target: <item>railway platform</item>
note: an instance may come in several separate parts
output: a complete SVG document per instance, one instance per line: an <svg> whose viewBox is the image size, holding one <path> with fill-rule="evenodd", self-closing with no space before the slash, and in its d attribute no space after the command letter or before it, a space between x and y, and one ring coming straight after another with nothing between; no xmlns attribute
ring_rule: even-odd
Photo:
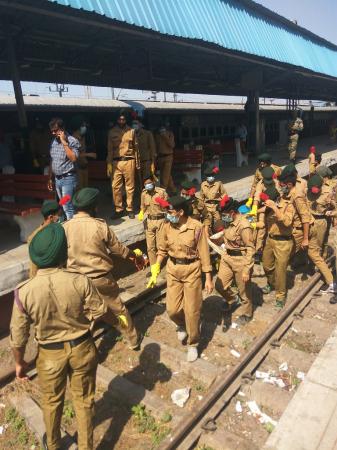
<svg viewBox="0 0 337 450"><path fill-rule="evenodd" d="M29 261L27 245L23 244L19 241L19 232L13 227L1 224L3 232L0 237L0 296L12 291L16 285L28 276ZM219 176L226 186L227 192L238 200L242 201L248 198L252 180L252 176L256 170L257 162L253 157L249 159L249 165L241 168L234 167L234 155L230 162L223 164ZM102 197L102 203L100 207L99 215L105 218L121 242L127 245L137 244L145 239L145 235L143 224L136 219L131 220L127 217L114 221L110 220L111 210L111 197L109 193L105 193ZM337 145L329 142L328 136L320 136L322 137L308 138L300 141L298 153L299 161L297 164L299 174L304 177L309 175L308 158L308 149L311 145L315 145L318 152L322 154L322 163L331 166L337 164ZM272 154L274 162L282 167L288 163L288 157L286 148L278 146L274 146L265 150Z"/></svg>
<svg viewBox="0 0 337 450"><path fill-rule="evenodd" d="M285 410L277 425L264 446L262 450L337 450L337 431L336 427L337 413L337 327L336 327L320 352L297 391Z"/></svg>

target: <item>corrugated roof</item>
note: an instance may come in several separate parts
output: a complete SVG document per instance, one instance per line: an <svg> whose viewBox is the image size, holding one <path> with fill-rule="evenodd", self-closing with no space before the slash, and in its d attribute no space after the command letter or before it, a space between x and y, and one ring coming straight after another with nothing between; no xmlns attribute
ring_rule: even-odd
<svg viewBox="0 0 337 450"><path fill-rule="evenodd" d="M295 26L285 19L250 0L69 0L47 0L58 4L99 14L118 21L155 31L160 33L183 38L195 39L218 45L224 48L297 66L322 74L337 77L337 47L304 29Z"/></svg>

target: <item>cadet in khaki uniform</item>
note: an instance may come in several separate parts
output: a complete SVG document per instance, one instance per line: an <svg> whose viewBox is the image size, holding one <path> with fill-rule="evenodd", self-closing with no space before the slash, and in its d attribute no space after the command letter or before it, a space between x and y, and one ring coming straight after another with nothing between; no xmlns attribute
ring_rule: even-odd
<svg viewBox="0 0 337 450"><path fill-rule="evenodd" d="M208 211L209 217L211 221L211 227L218 220L221 218L220 214L218 210L218 206L220 201L227 193L225 188L222 182L215 180L215 176L219 171L218 167L207 169L204 173L206 176L206 181L202 182L201 186L200 197L205 204Z"/></svg>
<svg viewBox="0 0 337 450"><path fill-rule="evenodd" d="M263 267L269 283L261 290L267 294L274 289L276 290L276 306L283 307L286 301L287 289L287 269L294 244L292 237L292 226L294 219L295 212L294 207L290 199L280 195L279 191L273 185L264 192L265 198L264 202L266 207L264 218L267 232L267 239L263 250L262 261Z"/></svg>
<svg viewBox="0 0 337 450"><path fill-rule="evenodd" d="M42 224L35 230L31 234L28 238L27 243L29 244L35 235L49 224L58 222L61 216L62 212L61 207L58 202L53 200L49 201L45 201L41 208L41 213L44 219ZM30 265L29 277L31 278L35 276L37 272L37 267L31 260Z"/></svg>
<svg viewBox="0 0 337 450"><path fill-rule="evenodd" d="M263 178L262 173L261 173L264 168L271 167L274 171L277 177L281 172L281 168L278 166L272 163L272 158L270 154L268 153L264 153L259 155L258 154L257 160L258 158L258 167L255 172L251 189L249 197L247 203L246 201L246 206L250 208L252 207L254 199L256 188L258 184Z"/></svg>
<svg viewBox="0 0 337 450"><path fill-rule="evenodd" d="M160 180L161 186L171 194L177 191L173 181L171 173L172 169L174 148L175 148L175 141L173 133L164 126L162 126L159 131L155 136L156 147L157 151L157 161L158 167L160 171Z"/></svg>
<svg viewBox="0 0 337 450"><path fill-rule="evenodd" d="M233 279L235 279L241 300L241 305L235 312L236 322L242 325L251 320L253 316L252 287L251 282L251 274L254 263L254 257L255 251L251 225L247 219L238 212L239 204L238 202L229 197L225 197L222 201L219 208L225 225L222 242L225 246L226 251L221 259L219 270L216 282L216 288L225 299L228 305L231 310L240 305L239 297L232 291L231 286Z"/></svg>
<svg viewBox="0 0 337 450"><path fill-rule="evenodd" d="M183 181L181 184L181 191L180 195L191 202L192 211L191 216L194 219L199 221L203 223L206 228L206 232L212 224L212 219L209 213L203 200L196 195L196 189L192 182L188 181Z"/></svg>
<svg viewBox="0 0 337 450"><path fill-rule="evenodd" d="M139 150L140 158L140 179L144 180L147 175L154 174L154 166L156 158L156 147L153 135L151 131L145 130L142 123L140 119L135 119L132 123L132 127L136 133L136 138Z"/></svg>
<svg viewBox="0 0 337 450"><path fill-rule="evenodd" d="M315 220L315 224L317 231L317 242L321 252L321 254L325 254L325 247L327 239L328 225L328 218L331 214L331 211L335 210L336 205L332 188L328 182L323 183L323 179L318 175L316 174L309 178L307 197L309 209Z"/></svg>
<svg viewBox="0 0 337 450"><path fill-rule="evenodd" d="M112 270L114 266L114 259L116 256L135 261L137 257L143 253L138 249L133 252L119 242L115 235L109 228L104 219L95 218L99 191L93 188L85 188L74 194L73 203L77 212L71 220L67 221L63 224L66 233L68 245L68 250L67 269L82 273L88 276L120 324L122 330L125 330L131 349L138 349L139 345L138 335L131 316L119 297L119 288L112 274Z"/></svg>
<svg viewBox="0 0 337 450"><path fill-rule="evenodd" d="M316 152L316 148L315 146L311 146L309 150L309 155L308 159L309 163L309 174L311 175L315 174L318 167L320 166L321 162L322 156Z"/></svg>
<svg viewBox="0 0 337 450"><path fill-rule="evenodd" d="M134 206L135 174L140 168L139 154L135 137L135 131L130 128L126 123L126 115L120 114L116 126L109 130L108 137L107 173L111 177L113 198L115 207L115 213L112 218L119 218L123 216L124 207L123 206L123 184L125 184L127 211L130 218L134 218Z"/></svg>
<svg viewBox="0 0 337 450"><path fill-rule="evenodd" d="M157 256L158 240L158 234L165 220L165 211L160 204L160 200L167 201L168 195L164 189L155 186L153 178L149 176L144 181L144 189L141 195L141 209L138 216L138 220L143 221L144 219L144 215L146 215L145 230L147 249L149 260L151 265L155 264Z"/></svg>
<svg viewBox="0 0 337 450"><path fill-rule="evenodd" d="M319 176L323 178L323 183L328 185L331 187L333 195L334 195L335 202L337 203L337 195L336 197L337 191L337 184L336 179L331 178L333 174L332 170L328 167L323 165L320 165L317 169L317 171L316 171Z"/></svg>
<svg viewBox="0 0 337 450"><path fill-rule="evenodd" d="M29 253L33 263L38 267L37 276L21 284L15 291L15 297L10 328L11 342L16 364L16 376L20 379L26 379L26 372L27 365L24 360L25 349L29 336L30 324L34 323L35 337L39 348L36 366L42 394L42 407L46 431L45 449L56 450L61 449L61 439L60 428L67 381L68 376L76 415L78 430L78 450L93 450L93 428L95 383L98 360L96 348L90 333L91 323L106 314L106 306L88 278L83 275L59 268L65 262L67 255L67 243L63 227L59 224L52 223L36 234L29 246Z"/></svg>
<svg viewBox="0 0 337 450"><path fill-rule="evenodd" d="M296 189L296 181L297 175L293 170L293 166L289 165L284 168L279 178L281 192L285 197L290 199L295 209L295 213L293 225L294 253L296 254L300 249L308 251L308 256L321 273L328 286L326 291L321 289L321 293L334 293L335 289L335 285L333 282L333 277L331 271L320 254L320 249L317 242L317 231L312 214L310 213L307 201L307 198L298 193Z"/></svg>
<svg viewBox="0 0 337 450"><path fill-rule="evenodd" d="M296 161L296 155L298 144L299 137L299 133L303 131L304 125L303 126L303 121L300 116L301 115L301 111L294 111L293 114L293 120L290 122L289 127L289 140L288 147L289 159L292 163Z"/></svg>
<svg viewBox="0 0 337 450"><path fill-rule="evenodd" d="M206 234L203 225L199 222L189 217L191 208L189 201L179 196L168 198L167 211L167 221L162 228L159 241L157 262L151 266L151 277L148 287L153 287L160 271L160 266L165 257L169 257L166 267L167 285L167 291L166 304L168 315L177 326L177 338L182 342L187 338L188 349L187 356L187 361L192 362L198 358L198 352L197 348L200 337L200 316L202 305L202 272L206 273L206 280L205 287L208 294L212 293L213 287L211 272L212 268Z"/></svg>

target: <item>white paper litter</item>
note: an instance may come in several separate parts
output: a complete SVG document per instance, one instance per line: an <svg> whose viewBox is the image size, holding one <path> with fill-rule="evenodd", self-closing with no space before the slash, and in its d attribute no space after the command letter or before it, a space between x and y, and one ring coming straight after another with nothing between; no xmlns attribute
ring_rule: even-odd
<svg viewBox="0 0 337 450"><path fill-rule="evenodd" d="M176 371L171 374L173 375L178 375L179 373L179 371Z"/></svg>
<svg viewBox="0 0 337 450"><path fill-rule="evenodd" d="M233 349L231 349L230 352L234 357L239 358L240 358L241 354L240 356L240 353Z"/></svg>
<svg viewBox="0 0 337 450"><path fill-rule="evenodd" d="M0 403L0 408L4 408L7 406L3 403Z"/></svg>
<svg viewBox="0 0 337 450"><path fill-rule="evenodd" d="M199 395L197 397L200 402L203 398L203 396Z"/></svg>
<svg viewBox="0 0 337 450"><path fill-rule="evenodd" d="M0 426L0 435L2 435L5 429L4 426Z"/></svg>
<svg viewBox="0 0 337 450"><path fill-rule="evenodd" d="M236 412L238 413L242 413L242 406L240 401L237 401L235 407Z"/></svg>
<svg viewBox="0 0 337 450"><path fill-rule="evenodd" d="M241 390L240 392L239 390L238 395L245 397L246 396L245 393L244 394Z"/></svg>
<svg viewBox="0 0 337 450"><path fill-rule="evenodd" d="M250 410L251 414L258 419L260 423L265 424L265 423L269 423L276 427L277 423L276 421L275 421L266 414L261 411L258 405L257 405L255 401L249 401L248 400L247 405Z"/></svg>
<svg viewBox="0 0 337 450"><path fill-rule="evenodd" d="M298 333L298 330L296 328L292 327L291 329L294 333Z"/></svg>
<svg viewBox="0 0 337 450"><path fill-rule="evenodd" d="M270 374L266 372L260 371L257 370L255 373L255 377L258 379L265 379L270 377Z"/></svg>
<svg viewBox="0 0 337 450"><path fill-rule="evenodd" d="M303 381L305 377L305 376L304 372L299 371L298 373L297 371L297 378Z"/></svg>
<svg viewBox="0 0 337 450"><path fill-rule="evenodd" d="M286 385L282 379L271 375L270 373L261 371L256 371L255 374L256 379L260 379L265 383L276 385L281 388L284 388Z"/></svg>
<svg viewBox="0 0 337 450"><path fill-rule="evenodd" d="M190 387L185 388L179 389L173 391L171 395L171 398L173 402L174 403L178 406L182 408L185 404L188 399L189 399L190 393Z"/></svg>
<svg viewBox="0 0 337 450"><path fill-rule="evenodd" d="M282 371L288 371L288 366L287 362L283 362L279 367L279 370Z"/></svg>
<svg viewBox="0 0 337 450"><path fill-rule="evenodd" d="M231 328L236 329L240 326L235 322L232 322L231 327Z"/></svg>

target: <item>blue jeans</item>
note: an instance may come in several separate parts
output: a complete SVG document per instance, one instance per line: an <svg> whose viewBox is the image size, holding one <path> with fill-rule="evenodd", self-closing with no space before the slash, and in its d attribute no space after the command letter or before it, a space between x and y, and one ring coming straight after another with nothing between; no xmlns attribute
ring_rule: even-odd
<svg viewBox="0 0 337 450"><path fill-rule="evenodd" d="M72 175L67 177L59 179L55 179L55 185L56 189L59 199L68 194L72 198L75 192L77 185L77 175ZM67 220L71 219L75 213L73 205L71 201L70 201L64 205L63 208Z"/></svg>

